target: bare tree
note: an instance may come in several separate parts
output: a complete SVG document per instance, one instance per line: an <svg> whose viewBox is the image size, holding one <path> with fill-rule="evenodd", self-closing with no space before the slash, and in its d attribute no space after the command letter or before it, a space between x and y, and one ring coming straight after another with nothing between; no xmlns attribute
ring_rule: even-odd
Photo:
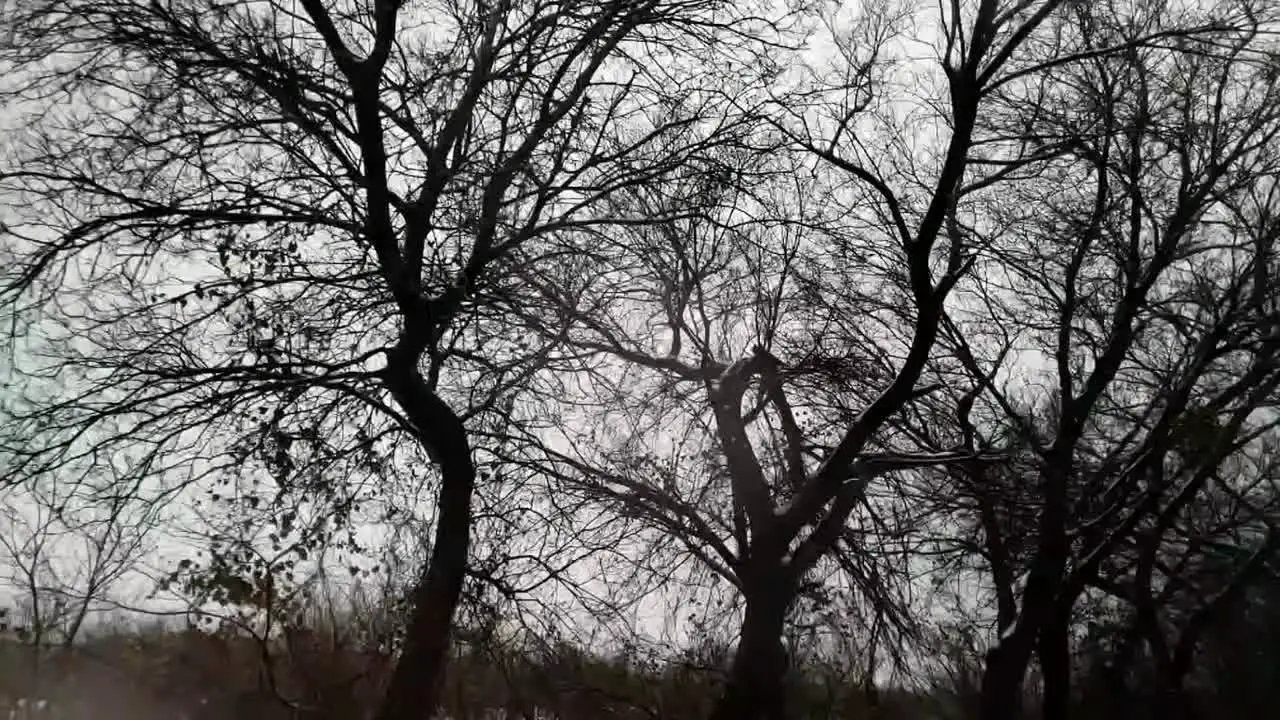
<svg viewBox="0 0 1280 720"><path fill-rule="evenodd" d="M1121 542L1090 584L1105 594L1121 621L1112 625L1098 671L1106 673L1103 703L1112 712L1134 713L1147 706L1151 717L1213 717L1212 711L1200 700L1221 700L1203 692L1203 675L1194 666L1212 635L1229 629L1231 616L1248 609L1253 588L1266 587L1280 555L1280 533L1275 529L1280 510L1274 454L1275 437L1270 435L1265 441L1246 440L1239 451L1225 457L1191 503L1170 502L1139 523L1130 537ZM1186 438L1177 443L1183 454L1202 452L1195 439Z"/></svg>
<svg viewBox="0 0 1280 720"><path fill-rule="evenodd" d="M1020 220L988 211L1009 185L1032 182L1067 146L1010 128L1052 104L1033 87L1054 69L1124 52L1183 32L1159 28L1095 45L1071 34L1070 3L983 3L947 6L930 26L937 30L937 98L924 97L913 109L947 134L936 152L916 154L923 118L905 122L901 87L912 22L924 23L924 15L888 6L865 6L828 23L836 59L810 83L743 93L739 105L766 118L768 130L745 136L740 145L687 183L639 188L620 200L619 211L692 215L688 220L629 229L623 237L591 235L577 250L587 268L571 278L530 275L561 314L551 321L532 313L536 329L573 327L567 342L585 355L583 375L565 394L593 407L543 448L542 468L612 511L648 522L658 544L669 538L743 598L741 635L716 718L782 717L783 628L808 579L829 575L833 548L892 538L859 533L878 519L873 479L917 467L1002 460L956 439L950 447L930 448L899 427L916 400L939 389L924 373L946 319L947 300L988 246L1015 230ZM863 528L849 524L866 510ZM861 591L885 586L871 579Z"/></svg>
<svg viewBox="0 0 1280 720"><path fill-rule="evenodd" d="M933 440L949 447L957 438L975 446L1014 439L1018 461L998 467L972 468L931 488L976 533L960 548L981 557L995 602L996 638L988 654L983 682L983 718L1014 718L1030 662L1039 660L1045 718L1064 718L1070 710L1073 627L1080 602L1091 587L1139 570L1141 588L1178 527L1186 529L1201 503L1259 477L1239 473L1239 454L1275 435L1276 369L1276 176L1280 134L1273 17L1247 4L1221 8L1233 17L1199 18L1179 4L1107 4L1076 5L1060 17L1056 37L1077 42L1082 62L1053 67L1032 90L1035 110L1009 131L1038 144L1056 144L1065 151L1030 182L1008 185L1004 202L989 206L992 217L1018 221L1018 231L993 244L990 259L975 275L975 300L947 312L944 344L953 354L941 374L965 369L970 379L955 390L957 418ZM1027 99L1007 87L993 94L992 104L1014 107ZM1152 42L1134 43L1198 24L1203 31ZM1043 371L1013 364L1030 356L1044 359Z"/></svg>
<svg viewBox="0 0 1280 720"><path fill-rule="evenodd" d="M537 370L551 346L504 333L503 315L523 292L510 270L556 263L558 247L540 240L551 230L639 220L602 215L599 202L623 188L660 181L718 133L715 109L674 107L663 100L684 88L662 85L650 69L691 62L710 42L744 43L757 22L713 1L437 2L309 0L235 4L189 0L39 0L19 6L5 20L6 110L31 122L11 133L0 188L19 203L4 220L4 289L24 399L10 406L4 452L12 481L93 465L122 446L139 453L128 474L155 496L169 498L182 487L227 473L274 478L281 513L300 500L344 508L379 482L387 464L422 482L428 465L440 476L431 554L414 591L406 643L379 717L414 718L434 706L453 613L466 573L476 468L469 428L483 425L495 403ZM675 129L693 128L677 142L665 142Z"/></svg>
<svg viewBox="0 0 1280 720"><path fill-rule="evenodd" d="M31 487L6 489L0 512L0 559L5 584L16 599L20 617L10 617L20 635L35 647L53 644L69 647L75 643L87 618L119 601L116 592L126 590L119 585L153 549L154 529L163 522L161 514L128 494L115 492L114 475L102 482L87 478L74 482L62 480Z"/></svg>

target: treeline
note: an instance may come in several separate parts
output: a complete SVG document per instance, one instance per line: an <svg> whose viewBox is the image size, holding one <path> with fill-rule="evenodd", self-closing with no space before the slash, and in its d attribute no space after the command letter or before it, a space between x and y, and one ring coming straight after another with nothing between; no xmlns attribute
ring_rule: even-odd
<svg viewBox="0 0 1280 720"><path fill-rule="evenodd" d="M233 717L249 720L345 720L374 712L394 660L391 654L362 645L350 628L321 625L290 629L268 642L241 633L140 626L99 627L72 648L37 648L10 642L0 647L0 709L27 707L32 717L80 720L99 716L104 705L144 720L172 716L216 720ZM722 646L697 647L658 658L653 652L598 654L564 641L501 642L476 636L456 646L442 690L441 716L455 720L522 718L577 720L602 717L691 719L704 717L715 703L733 648ZM979 708L982 659L958 637L939 638L936 658L922 661L917 674L885 683L870 682L844 667L803 659L786 676L791 718L815 720L960 720L973 717ZM1198 658L1198 668L1180 702L1193 702L1206 720L1269 716L1280 708L1280 652L1280 612L1273 597L1270 605L1260 601L1243 616L1211 629ZM1072 697L1072 716L1160 720L1162 686L1149 659L1120 659L1116 647L1122 627L1093 626L1077 658L1081 680Z"/></svg>
<svg viewBox="0 0 1280 720"><path fill-rule="evenodd" d="M1275 584L1280 564L1280 4L1259 0L1001 0L812 2L751 0L22 0L0 12L0 489L0 580L18 600L34 644L76 647L101 611L177 604L274 641L300 629L315 592L337 573L386 586L375 625L380 679L355 701L308 695L299 654L280 676L295 704L381 720L415 720L434 707L624 704L663 717L776 720L823 712L956 713L988 720L1106 716L1196 720L1268 703ZM669 648L648 664L594 658L591 637L619 646ZM224 665L259 679L276 664L237 659L246 638L209 646ZM467 647L464 635L487 617L527 642ZM706 675L670 669L688 647L723 647Z"/></svg>

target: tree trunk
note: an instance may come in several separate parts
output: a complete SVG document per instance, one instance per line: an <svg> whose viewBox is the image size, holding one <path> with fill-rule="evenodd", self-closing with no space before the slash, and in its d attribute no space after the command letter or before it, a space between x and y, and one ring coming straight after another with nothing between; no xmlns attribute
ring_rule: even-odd
<svg viewBox="0 0 1280 720"><path fill-rule="evenodd" d="M1038 654L1043 681L1042 712L1043 720L1069 720L1071 713L1071 665L1069 627L1069 613L1059 612L1051 616L1041 629L1038 648Z"/></svg>
<svg viewBox="0 0 1280 720"><path fill-rule="evenodd" d="M1173 659L1158 670L1154 684L1155 697L1152 703L1153 717L1163 720L1194 720L1199 717L1195 694L1187 691L1187 678L1191 674L1193 654L1174 653Z"/></svg>
<svg viewBox="0 0 1280 720"><path fill-rule="evenodd" d="M1110 656L1103 655L1089 671L1087 706L1082 711L1086 717L1121 718L1134 718L1142 715L1135 715L1134 691L1131 682L1135 674L1135 662L1141 638L1135 625L1124 629L1117 646Z"/></svg>
<svg viewBox="0 0 1280 720"><path fill-rule="evenodd" d="M1183 683L1178 678L1158 678L1151 702L1151 718L1161 720L1194 720L1198 717L1193 697L1185 691Z"/></svg>
<svg viewBox="0 0 1280 720"><path fill-rule="evenodd" d="M981 720L1018 720L1022 713L1023 685L1034 646L1034 630L1008 631L994 648L987 652L981 684L980 713Z"/></svg>
<svg viewBox="0 0 1280 720"><path fill-rule="evenodd" d="M782 641L783 628L790 598L784 587L765 587L747 593L745 615L740 638L725 686L710 716L711 720L783 720L785 716L785 703L784 678L787 667L786 653Z"/></svg>
<svg viewBox="0 0 1280 720"><path fill-rule="evenodd" d="M1070 546L1065 532L1068 502L1066 491L1070 478L1071 447L1060 438L1042 476L1044 483L1044 503L1037 528L1037 548L1028 573L1027 584L1023 594L1021 614L1012 627L1004 630L998 643L987 655L982 683L981 720L1016 720L1022 713L1023 685L1029 663L1045 630L1058 620L1059 597ZM1062 669L1057 663L1057 653L1066 638L1049 633L1049 644L1038 646L1041 651L1049 648L1051 671L1060 674Z"/></svg>
<svg viewBox="0 0 1280 720"><path fill-rule="evenodd" d="M377 714L377 720L418 720L430 717L439 705L444 671L447 665L453 616L461 594L467 566L472 514L471 504L476 475L469 441L462 421L439 397L429 391L415 367L398 367L389 361L387 383L406 414L418 430L419 438L429 450L441 474L441 489L438 497L437 522L430 558L413 592L413 606L402 651Z"/></svg>
<svg viewBox="0 0 1280 720"><path fill-rule="evenodd" d="M1023 599L1021 615L1012 626L1002 629L999 641L986 655L981 687L980 716L982 720L1016 720L1022 716L1023 686L1031 659L1037 650L1059 649L1065 639L1049 635L1049 644L1040 644L1044 630L1058 619L1053 600L1060 585L1062 557L1051 544L1046 544L1042 535L1039 556L1032 568Z"/></svg>

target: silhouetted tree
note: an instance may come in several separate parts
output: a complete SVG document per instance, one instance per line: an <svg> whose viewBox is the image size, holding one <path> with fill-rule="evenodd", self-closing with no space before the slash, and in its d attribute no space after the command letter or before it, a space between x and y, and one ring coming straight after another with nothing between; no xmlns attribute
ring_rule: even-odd
<svg viewBox="0 0 1280 720"><path fill-rule="evenodd" d="M939 374L964 368L970 379L955 390L960 417L932 425L936 442L1017 442L1017 463L974 468L930 486L973 533L953 548L980 560L995 607L995 634L984 674L983 718L1014 718L1030 663L1039 663L1045 718L1065 718L1071 707L1074 637L1084 596L1122 580L1124 602L1141 604L1179 583L1212 595L1215 585L1183 568L1151 574L1160 563L1225 533L1256 523L1241 506L1223 516L1203 509L1266 479L1269 472L1245 469L1258 443L1273 443L1277 376L1276 162L1280 160L1277 64L1266 37L1277 25L1263 8L1242 4L1214 8L1224 15L1199 17L1192 9L1165 3L1073 4L1054 21L1056 37L1075 46L1083 61L1050 67L1032 93L1041 100L1013 133L1063 150L1029 182L1008 185L985 222L1009 228L975 272L975 301L949 309ZM992 94L992 105L1021 106L1026 98L1008 86Z"/></svg>
<svg viewBox="0 0 1280 720"><path fill-rule="evenodd" d="M262 499L283 516L301 502L328 508L340 527L391 475L421 483L429 466L440 476L430 557L417 583L404 646L380 718L416 718L435 705L451 622L466 571L477 463L471 432L503 417L511 393L537 372L553 346L505 332L504 313L521 302L522 282L512 272L560 262L549 232L648 219L606 216L600 203L623 188L664 181L716 135L715 112L665 102L683 88L667 86L654 69L693 61L714 43L748 38L749 18L726 3L679 0L526 2L304 0L239 3L192 0L34 0L6 10L3 50L5 112L23 124L8 133L0 190L13 205L3 223L3 304L9 311L17 386L5 409L6 482L82 471L127 446L139 456L125 478L161 498L196 480L239 474L275 485ZM704 129L668 143L673 130Z"/></svg>
<svg viewBox="0 0 1280 720"><path fill-rule="evenodd" d="M811 82L780 81L762 93L735 87L740 106L766 118L765 129L747 135L722 163L685 183L637 187L616 199L618 212L691 217L584 239L577 250L587 270L571 278L530 274L561 315L531 314L534 329L573 326L566 342L584 354L583 365L566 394L588 410L560 427L536 464L561 477L565 486L653 529L654 544L697 558L704 572L727 583L743 600L740 638L716 718L783 717L784 625L809 581L839 571L883 608L886 584L838 565L837 546L865 559L879 543L896 542L896 531L867 533L891 499L876 502L874 478L935 465L1009 465L1002 447L968 447L957 434L948 446L928 447L904 430L916 402L944 387L948 378L926 374L955 291L987 251L1019 233L1019 225L1056 208L1053 199L1038 199L1074 150L1070 139L1043 132L1041 116L1056 116L1066 75L1181 36L1193 23L1144 28L1126 36L1094 37L1073 3L985 3L945 6L936 18L904 8L868 4L825 18L833 59L812 65ZM913 82L936 83L937 97L920 100L911 123L902 119L910 102L896 91L908 33L927 21L936 32L937 63L912 66ZM921 123L946 134L926 156L917 155ZM1026 202L1010 208L1004 199L1025 196Z"/></svg>

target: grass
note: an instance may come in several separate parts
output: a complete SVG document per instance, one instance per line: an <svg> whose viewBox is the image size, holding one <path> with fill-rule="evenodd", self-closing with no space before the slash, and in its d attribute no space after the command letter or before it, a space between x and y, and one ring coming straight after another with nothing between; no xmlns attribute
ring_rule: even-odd
<svg viewBox="0 0 1280 720"><path fill-rule="evenodd" d="M0 720L26 720L37 717L53 720L364 720L374 711L393 661L386 653L357 644L332 631L296 629L266 644L248 636L159 627L115 628L84 639L71 648L39 648L11 641L0 641ZM459 649L446 678L442 716L457 720L492 720L496 718L555 718L559 720L705 718L719 688L715 673L676 663L644 667L620 658L600 658L575 648L561 646L534 652L518 652L491 647ZM923 697L905 693L881 693L874 704L852 683L816 680L810 672L810 680L792 686L794 718L939 718Z"/></svg>

